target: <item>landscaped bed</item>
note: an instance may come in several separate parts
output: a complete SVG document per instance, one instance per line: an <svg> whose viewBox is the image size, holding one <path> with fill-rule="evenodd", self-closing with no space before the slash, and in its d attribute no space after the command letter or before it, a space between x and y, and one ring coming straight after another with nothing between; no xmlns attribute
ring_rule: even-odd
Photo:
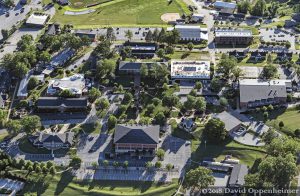
<svg viewBox="0 0 300 196"><path fill-rule="evenodd" d="M57 9L56 15L52 19L53 22L58 22L64 24L73 24L77 28L89 28L105 26L113 25L114 26L150 25L159 26L168 24L161 20L161 16L165 13L178 13L181 15L184 13L189 14L190 11L188 10L186 5L180 0L175 0L170 3L165 0L155 0L151 1L143 0L124 0L122 1L118 0L116 1L112 1L98 5L94 7L91 7L91 9L96 9L96 11L92 13L84 15L76 16L64 15L64 11L81 11L89 8L79 9L78 10L68 7L64 7L61 9Z"/></svg>

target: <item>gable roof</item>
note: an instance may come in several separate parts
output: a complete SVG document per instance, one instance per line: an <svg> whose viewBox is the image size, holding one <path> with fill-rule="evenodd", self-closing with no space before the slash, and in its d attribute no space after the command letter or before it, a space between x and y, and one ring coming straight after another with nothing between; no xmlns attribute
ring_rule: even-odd
<svg viewBox="0 0 300 196"><path fill-rule="evenodd" d="M38 99L37 103L37 107L57 107L61 106L68 107L87 107L88 103L88 102L86 98L69 98L51 97L42 97Z"/></svg>
<svg viewBox="0 0 300 196"><path fill-rule="evenodd" d="M179 33L182 39L183 38L200 38L201 36L201 30L200 26L186 25L176 25L175 28Z"/></svg>
<svg viewBox="0 0 300 196"><path fill-rule="evenodd" d="M223 122L224 122L225 125L225 129L228 131L230 131L236 127L242 124L242 122L234 116L231 114L225 111L222 112L214 115L214 117L219 119Z"/></svg>
<svg viewBox="0 0 300 196"><path fill-rule="evenodd" d="M53 142L58 143L70 144L70 146L73 142L74 132L56 133L51 133L39 132L36 136L34 140L34 143L45 143L45 142L49 143Z"/></svg>
<svg viewBox="0 0 300 196"><path fill-rule="evenodd" d="M116 125L114 137L114 143L127 143L146 144L158 144L159 140L159 126L157 125L144 126L134 125Z"/></svg>

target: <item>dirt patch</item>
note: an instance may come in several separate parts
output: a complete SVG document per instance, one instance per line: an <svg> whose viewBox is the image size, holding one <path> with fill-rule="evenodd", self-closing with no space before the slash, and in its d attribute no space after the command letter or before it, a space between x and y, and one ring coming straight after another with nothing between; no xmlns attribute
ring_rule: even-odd
<svg viewBox="0 0 300 196"><path fill-rule="evenodd" d="M83 4L83 2L76 2L75 1L74 6L82 6Z"/></svg>
<svg viewBox="0 0 300 196"><path fill-rule="evenodd" d="M176 21L176 20L181 18L179 13L166 13L161 16L161 20L165 22L169 22Z"/></svg>

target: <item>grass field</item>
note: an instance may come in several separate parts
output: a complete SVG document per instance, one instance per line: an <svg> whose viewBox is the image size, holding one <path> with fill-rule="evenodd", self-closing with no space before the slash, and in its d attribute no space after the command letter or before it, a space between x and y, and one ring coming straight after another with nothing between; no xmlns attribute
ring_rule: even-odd
<svg viewBox="0 0 300 196"><path fill-rule="evenodd" d="M148 195L161 195L165 196L172 195L176 191L178 184L176 179L172 183L166 184L151 182L143 182L121 181L81 181L77 181L69 172L65 172L60 175L50 176L46 176L46 177L42 175L38 176L34 174L28 179L29 183L26 183L24 188L20 194L23 195L72 195L76 196L83 195Z"/></svg>
<svg viewBox="0 0 300 196"><path fill-rule="evenodd" d="M194 60L208 60L210 59L209 54L198 51L196 53L195 51L191 52L181 51L175 51L174 54L168 55L167 58L170 59L177 59ZM186 56L185 53L187 54Z"/></svg>
<svg viewBox="0 0 300 196"><path fill-rule="evenodd" d="M122 1L113 1L106 3L102 4L98 6L95 12L88 14L75 16L65 15L64 14L65 11L71 9L68 6L61 9L57 9L56 15L52 19L53 22L58 22L64 24L73 24L75 28L93 28L105 26L123 26L146 25L150 26L153 25L159 26L160 25L168 25L160 19L161 15L165 13L178 13L181 15L185 13L189 14L187 7L181 0L175 0L170 3L166 0L154 0L150 1L144 0L124 0Z"/></svg>
<svg viewBox="0 0 300 196"><path fill-rule="evenodd" d="M300 113L298 109L292 108L287 110L280 108L282 109L278 109L271 112L269 112L269 119L266 123L278 129L279 129L279 122L282 121L284 122L284 127L281 129L286 129L293 132L295 129L300 128ZM257 114L252 114L254 117L260 120L263 120L263 114L261 113L255 113Z"/></svg>
<svg viewBox="0 0 300 196"><path fill-rule="evenodd" d="M219 161L223 160L226 154L227 155L231 155L235 158L240 160L241 162L242 163L247 165L251 167L257 158L261 158L265 156L265 152L262 148L252 147L243 145L229 139L227 139L224 143L216 144L211 144L207 143L206 145L202 142L198 140L193 140L192 143L192 160L198 162L202 160L202 159L206 157L215 158Z"/></svg>
<svg viewBox="0 0 300 196"><path fill-rule="evenodd" d="M0 134L0 142L4 140L9 134L5 131L5 132Z"/></svg>

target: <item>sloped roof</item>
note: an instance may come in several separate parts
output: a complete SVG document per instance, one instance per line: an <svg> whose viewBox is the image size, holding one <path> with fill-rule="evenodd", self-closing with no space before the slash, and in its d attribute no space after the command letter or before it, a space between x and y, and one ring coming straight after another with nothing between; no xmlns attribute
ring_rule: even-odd
<svg viewBox="0 0 300 196"><path fill-rule="evenodd" d="M86 107L88 103L87 99L85 98L68 98L52 97L42 97L38 99L37 103L37 107L57 107L61 106L68 107Z"/></svg>
<svg viewBox="0 0 300 196"><path fill-rule="evenodd" d="M224 121L225 127L225 129L228 131L230 131L239 125L243 123L242 122L234 116L231 114L225 111L222 112L214 115L214 117L220 119L223 123Z"/></svg>
<svg viewBox="0 0 300 196"><path fill-rule="evenodd" d="M51 133L39 132L34 140L34 143L42 143L46 142L49 143L53 142L58 143L65 143L72 144L73 142L74 133L73 132L57 133Z"/></svg>
<svg viewBox="0 0 300 196"><path fill-rule="evenodd" d="M245 183L244 177L248 174L248 169L246 165L240 164L235 164L233 168L231 173L229 182L229 186L243 186Z"/></svg>
<svg viewBox="0 0 300 196"><path fill-rule="evenodd" d="M215 7L218 8L222 8L235 9L236 8L236 4L231 2L216 1L214 4Z"/></svg>
<svg viewBox="0 0 300 196"><path fill-rule="evenodd" d="M201 30L200 26L184 25L176 25L175 28L179 33L182 38L200 38Z"/></svg>
<svg viewBox="0 0 300 196"><path fill-rule="evenodd" d="M159 126L157 125L144 126L134 125L117 125L115 129L114 139L114 143L127 143L146 144L158 144L159 140Z"/></svg>

